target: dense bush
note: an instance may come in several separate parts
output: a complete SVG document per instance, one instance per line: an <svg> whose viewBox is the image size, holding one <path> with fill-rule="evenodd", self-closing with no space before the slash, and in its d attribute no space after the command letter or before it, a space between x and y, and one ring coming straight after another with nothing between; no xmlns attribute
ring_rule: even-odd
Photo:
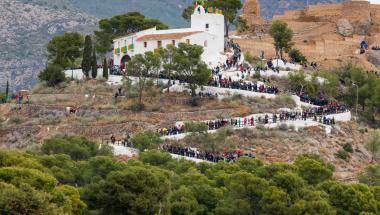
<svg viewBox="0 0 380 215"><path fill-rule="evenodd" d="M57 85L66 80L65 75L62 68L58 65L53 64L49 64L39 75L39 78L41 81L45 81L47 85L52 87Z"/></svg>
<svg viewBox="0 0 380 215"><path fill-rule="evenodd" d="M339 150L335 153L335 155L336 157L342 159L342 160L346 160L346 162L349 158L349 156L348 152L343 149Z"/></svg>
<svg viewBox="0 0 380 215"><path fill-rule="evenodd" d="M186 131L189 132L198 132L202 133L207 131L208 130L208 126L204 123L200 122L186 122L185 125Z"/></svg>
<svg viewBox="0 0 380 215"><path fill-rule="evenodd" d="M159 145L161 142L160 135L159 137L158 133L151 130L147 130L147 131L134 135L131 140L133 145L138 149L141 151L143 151L147 149L157 149Z"/></svg>
<svg viewBox="0 0 380 215"><path fill-rule="evenodd" d="M292 61L299 63L302 62L306 62L307 60L305 56L297 49L293 49L295 48L291 49L288 53L288 54Z"/></svg>
<svg viewBox="0 0 380 215"><path fill-rule="evenodd" d="M349 153L353 153L354 149L353 151L353 147L351 143L347 143L343 146L343 150L344 150Z"/></svg>
<svg viewBox="0 0 380 215"><path fill-rule="evenodd" d="M101 155L112 155L111 147L105 146L100 147L98 144L83 137L75 136L71 137L57 138L50 139L45 141L41 149L44 154L52 155L53 154L66 154L70 156L74 160L82 160L87 159L94 156Z"/></svg>

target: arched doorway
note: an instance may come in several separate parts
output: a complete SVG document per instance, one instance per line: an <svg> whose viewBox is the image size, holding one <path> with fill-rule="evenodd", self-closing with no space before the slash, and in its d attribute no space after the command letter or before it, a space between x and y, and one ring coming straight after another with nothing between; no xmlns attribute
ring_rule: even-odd
<svg viewBox="0 0 380 215"><path fill-rule="evenodd" d="M128 63L131 59L132 58L128 55L124 55L121 60L120 64L120 68L122 72L123 71L125 67L126 63Z"/></svg>

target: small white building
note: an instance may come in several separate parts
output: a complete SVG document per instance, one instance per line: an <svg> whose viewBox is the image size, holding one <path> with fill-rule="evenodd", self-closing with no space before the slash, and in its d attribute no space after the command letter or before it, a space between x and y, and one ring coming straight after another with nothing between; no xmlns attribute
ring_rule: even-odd
<svg viewBox="0 0 380 215"><path fill-rule="evenodd" d="M224 15L219 13L212 13L208 12L200 5L195 8L195 10L191 17L191 28L160 30L153 28L122 37L114 39L114 64L124 69L125 63L129 61L135 54L142 54L148 51L158 52L161 48L165 48L169 44L177 45L180 43L196 44L201 46L205 49L202 58L208 65L213 66L218 62L219 58L224 51L224 34L225 30L224 25Z"/></svg>

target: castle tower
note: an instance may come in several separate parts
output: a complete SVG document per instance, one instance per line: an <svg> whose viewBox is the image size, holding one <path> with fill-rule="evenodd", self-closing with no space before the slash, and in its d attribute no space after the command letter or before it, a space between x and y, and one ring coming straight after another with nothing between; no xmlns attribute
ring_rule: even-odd
<svg viewBox="0 0 380 215"><path fill-rule="evenodd" d="M262 24L264 20L263 19L261 16L261 13L260 4L259 0L247 0L244 5L243 8L243 18L246 19L248 25L250 26L258 24Z"/></svg>
<svg viewBox="0 0 380 215"><path fill-rule="evenodd" d="M199 5L195 8L194 12L191 17L191 29L195 30L196 31L201 31L206 32L214 36L214 40L211 42L216 44L215 46L218 52L223 52L224 50L224 40L225 30L224 15L222 14L210 12L206 12L205 8L203 6Z"/></svg>

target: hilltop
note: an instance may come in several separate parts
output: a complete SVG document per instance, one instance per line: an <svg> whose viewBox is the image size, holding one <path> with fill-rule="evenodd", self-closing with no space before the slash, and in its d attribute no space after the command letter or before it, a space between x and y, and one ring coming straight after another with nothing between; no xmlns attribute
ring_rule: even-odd
<svg viewBox="0 0 380 215"><path fill-rule="evenodd" d="M22 88L31 88L36 82L39 71L44 67L46 55L45 48L48 41L54 36L67 31L78 31L84 33L89 33L97 26L97 19L71 6L59 1L45 1L41 0L25 1L4 0L0 2L0 84L1 90L5 86L6 80L10 79L12 89L16 90Z"/></svg>
<svg viewBox="0 0 380 215"><path fill-rule="evenodd" d="M54 35L60 34L66 31L78 31L82 33L89 33L97 27L97 21L99 19L130 11L139 11L149 17L157 18L168 24L172 27L181 27L189 24L181 17L182 9L192 2L191 0L145 0L141 1L129 0L109 0L105 1L95 0L66 0L62 1L56 0L5 0L0 2L0 75L0 89L4 88L7 79L9 79L14 90L26 88L31 89L36 82L39 71L44 67L46 56L44 50L47 43ZM269 19L276 14L282 14L285 10L305 7L307 0L261 0L262 13L265 18ZM310 4L333 2L340 2L340 0L312 0Z"/></svg>

